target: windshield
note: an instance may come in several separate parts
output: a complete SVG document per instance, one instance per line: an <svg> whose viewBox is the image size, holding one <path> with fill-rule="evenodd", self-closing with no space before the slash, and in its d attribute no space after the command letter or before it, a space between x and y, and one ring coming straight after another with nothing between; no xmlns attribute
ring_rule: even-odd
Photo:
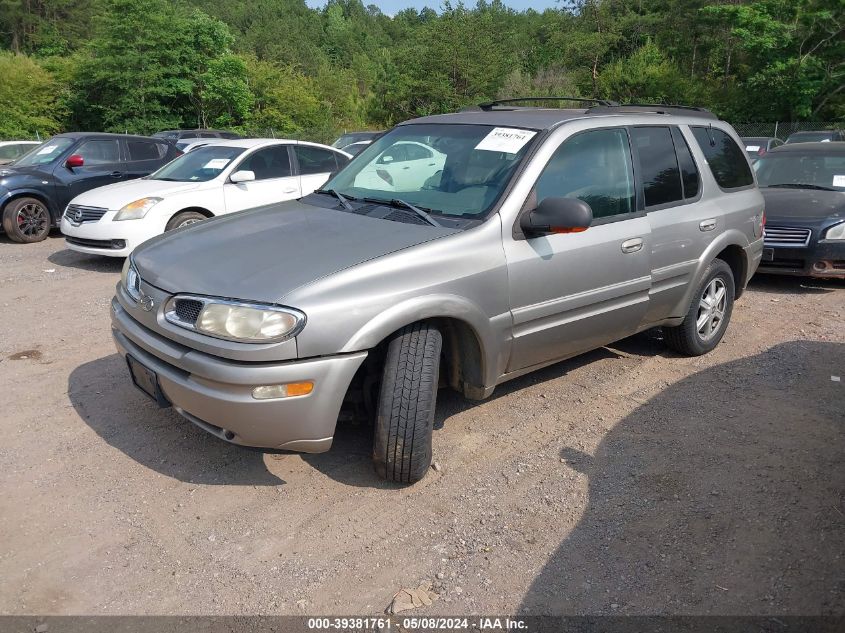
<svg viewBox="0 0 845 633"><path fill-rule="evenodd" d="M347 198L389 201L399 199L436 215L472 220L483 219L498 199L537 133L531 130L467 124L410 124L395 128L368 146L345 168L324 186L325 190L333 189Z"/></svg>
<svg viewBox="0 0 845 633"><path fill-rule="evenodd" d="M75 140L71 138L61 137L57 137L37 146L26 154L19 158L14 163L14 167L44 165L52 162L64 153L70 146L74 144Z"/></svg>
<svg viewBox="0 0 845 633"><path fill-rule="evenodd" d="M794 143L830 141L832 137L832 132L828 131L821 131L823 132L811 133L803 133L791 136L787 139L786 143L790 144Z"/></svg>
<svg viewBox="0 0 845 633"><path fill-rule="evenodd" d="M241 147L217 146L205 146L192 151L177 158L149 176L148 179L183 182L203 182L211 180L219 175L234 159L246 150Z"/></svg>
<svg viewBox="0 0 845 633"><path fill-rule="evenodd" d="M786 152L782 153L769 153L757 162L754 167L757 173L758 182L761 187L786 186L808 185L812 188L820 188L841 191L845 191L845 152L828 154L817 152L802 154L795 152Z"/></svg>

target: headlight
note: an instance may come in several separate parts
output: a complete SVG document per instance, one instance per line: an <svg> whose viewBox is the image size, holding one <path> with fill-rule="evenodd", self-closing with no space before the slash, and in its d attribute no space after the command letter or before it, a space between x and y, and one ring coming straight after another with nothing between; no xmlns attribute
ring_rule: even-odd
<svg viewBox="0 0 845 633"><path fill-rule="evenodd" d="M842 222L827 229L824 239L831 240L845 240L845 222Z"/></svg>
<svg viewBox="0 0 845 633"><path fill-rule="evenodd" d="M150 197L137 200L130 203L121 208L112 220L116 221L140 219L144 217L150 209L162 200L162 198L154 197Z"/></svg>
<svg viewBox="0 0 845 633"><path fill-rule="evenodd" d="M165 310L165 318L171 323L222 339L256 343L281 341L296 335L304 327L306 318L303 313L295 309L270 305L239 302L188 295L179 295L169 300Z"/></svg>
<svg viewBox="0 0 845 633"><path fill-rule="evenodd" d="M135 301L139 301L141 296L140 287L140 277L132 262L131 257L127 257L124 263L121 277L123 285L127 292Z"/></svg>

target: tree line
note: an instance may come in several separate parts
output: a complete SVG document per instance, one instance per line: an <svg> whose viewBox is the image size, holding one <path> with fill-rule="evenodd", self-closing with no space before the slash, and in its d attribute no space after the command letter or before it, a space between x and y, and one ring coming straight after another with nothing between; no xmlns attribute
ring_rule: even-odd
<svg viewBox="0 0 845 633"><path fill-rule="evenodd" d="M553 10L516 12L496 0L480 0L472 6L444 0L438 11L407 9L391 17L359 0L329 0L322 9L310 9L303 0L0 0L0 137L33 137L72 129L148 133L169 128L217 127L260 135L297 136L325 141L344 129L383 128L413 116L450 111L496 97L570 95L611 99L623 102L674 103L705 106L734 122L845 119L845 13L841 0L561 0Z"/></svg>

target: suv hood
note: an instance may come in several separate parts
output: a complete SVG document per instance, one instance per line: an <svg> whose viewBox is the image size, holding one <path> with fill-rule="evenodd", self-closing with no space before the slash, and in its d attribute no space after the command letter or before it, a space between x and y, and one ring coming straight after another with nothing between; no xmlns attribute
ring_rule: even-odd
<svg viewBox="0 0 845 633"><path fill-rule="evenodd" d="M204 185L208 185L211 181L202 183L190 182L175 182L146 179L142 178L114 183L93 189L76 196L70 203L88 206L117 210L136 200L147 197L163 197L197 189Z"/></svg>
<svg viewBox="0 0 845 633"><path fill-rule="evenodd" d="M458 232L454 229L418 225L373 218L343 211L313 206L299 201L292 201L212 219L165 234L147 242L134 251L132 258L143 281L170 293L185 293L273 303L296 288L331 274L390 253Z"/></svg>
<svg viewBox="0 0 845 633"><path fill-rule="evenodd" d="M799 189L768 187L762 187L761 191L765 200L766 223L779 224L786 222L799 225L814 226L822 224L829 220L845 219L845 192L810 189Z"/></svg>

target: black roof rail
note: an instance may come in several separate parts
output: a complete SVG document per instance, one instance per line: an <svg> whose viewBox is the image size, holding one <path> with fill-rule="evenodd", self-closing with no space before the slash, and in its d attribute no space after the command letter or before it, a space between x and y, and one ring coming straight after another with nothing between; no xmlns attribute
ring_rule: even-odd
<svg viewBox="0 0 845 633"><path fill-rule="evenodd" d="M589 98L565 96L551 96L549 97L526 97L502 99L492 101L478 104L479 108L484 111L491 111L497 106L515 103L524 102L555 101L574 101L590 103L594 103L600 106L607 106L609 107L619 105L615 102L606 100Z"/></svg>
<svg viewBox="0 0 845 633"><path fill-rule="evenodd" d="M707 108L681 105L659 104L651 104L629 103L631 104L600 105L592 107L587 110L587 114L598 114L621 113L629 112L632 113L654 113L661 114L698 117L715 120L720 118Z"/></svg>

